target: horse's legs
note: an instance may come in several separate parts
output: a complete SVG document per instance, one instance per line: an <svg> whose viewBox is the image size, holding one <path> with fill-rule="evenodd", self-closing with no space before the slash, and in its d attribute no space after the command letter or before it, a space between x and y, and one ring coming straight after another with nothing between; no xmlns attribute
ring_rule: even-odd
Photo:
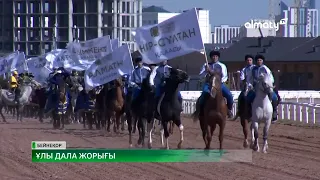
<svg viewBox="0 0 320 180"><path fill-rule="evenodd" d="M223 149L223 145L224 131L225 126L226 122L225 120L222 120L222 123L220 124L219 131L219 137L220 147L219 147L221 151Z"/></svg>
<svg viewBox="0 0 320 180"><path fill-rule="evenodd" d="M160 134L161 144L163 148L164 146L164 129L162 124L160 124ZM160 119L159 121L158 119L159 123L161 123Z"/></svg>
<svg viewBox="0 0 320 180"><path fill-rule="evenodd" d="M129 147L132 147L132 117L130 113L126 113L126 117L128 126L129 138Z"/></svg>
<svg viewBox="0 0 320 180"><path fill-rule="evenodd" d="M248 122L245 118L241 117L240 116L240 120L243 130L244 138L243 147L246 148L248 147L248 139L247 141L248 135Z"/></svg>
<svg viewBox="0 0 320 180"><path fill-rule="evenodd" d="M115 121L114 128L116 126L116 129L114 129L116 133L117 132L120 132L120 128L121 118L122 114L121 116L121 112L116 112L115 115Z"/></svg>
<svg viewBox="0 0 320 180"><path fill-rule="evenodd" d="M15 109L16 110L17 116L17 121L19 121L20 112L19 111L19 107L17 105Z"/></svg>
<svg viewBox="0 0 320 180"><path fill-rule="evenodd" d="M20 111L19 116L18 115L20 122L22 122L23 114L22 112L24 111L24 106L20 107L19 106L17 111Z"/></svg>
<svg viewBox="0 0 320 180"><path fill-rule="evenodd" d="M181 149L182 144L184 140L184 134L183 136L184 132L184 126L182 125L180 117L179 117L173 121L172 122L171 124L170 122L170 127L172 127L171 130L173 131L173 123L179 127L180 135L180 140L177 146L179 150L180 149ZM172 132L171 132L172 135L174 133Z"/></svg>
<svg viewBox="0 0 320 180"><path fill-rule="evenodd" d="M205 149L208 149L208 142L206 136L207 138L207 132L208 134L207 130L208 132L207 124L202 120L204 119L200 119L200 127L202 131L202 134L205 145Z"/></svg>
<svg viewBox="0 0 320 180"><path fill-rule="evenodd" d="M136 131L137 125L137 120L139 119L136 118L136 114L135 117L133 121L133 133L137 132Z"/></svg>
<svg viewBox="0 0 320 180"><path fill-rule="evenodd" d="M171 120L169 123L169 130L170 134L173 134L174 124L173 120L172 122Z"/></svg>
<svg viewBox="0 0 320 180"><path fill-rule="evenodd" d="M263 131L263 139L264 141L263 148L262 152L263 150L263 153L267 153L268 147L268 143L267 141L268 137L268 133L270 125L271 119L269 122L268 120L265 124Z"/></svg>
<svg viewBox="0 0 320 180"><path fill-rule="evenodd" d="M155 119L153 117L148 119L148 124L147 129L149 136L148 148L151 149L152 147L152 136L153 128L155 123Z"/></svg>
<svg viewBox="0 0 320 180"><path fill-rule="evenodd" d="M89 112L88 113L88 125L90 130L94 129L93 128L94 119L94 115L92 111L91 111Z"/></svg>
<svg viewBox="0 0 320 180"><path fill-rule="evenodd" d="M88 119L87 114L84 110L82 114L83 120L83 127L85 130L86 126L86 121L88 121L87 117Z"/></svg>
<svg viewBox="0 0 320 180"><path fill-rule="evenodd" d="M259 151L259 147L258 138L259 137L258 128L259 125L258 122L253 121L252 124L252 134L254 138L252 149L255 151Z"/></svg>
<svg viewBox="0 0 320 180"><path fill-rule="evenodd" d="M125 124L126 120L125 115L121 115L121 131L124 131L125 129Z"/></svg>
<svg viewBox="0 0 320 180"><path fill-rule="evenodd" d="M139 132L139 138L137 144L137 145L141 145L142 143L143 137L142 139L142 135L143 131L142 133L143 125L142 118L139 117L141 116L137 117L138 122L137 120L138 126L137 128Z"/></svg>
<svg viewBox="0 0 320 180"><path fill-rule="evenodd" d="M60 118L60 122L61 120L62 125L60 129L64 129L65 123L66 118L67 120L67 114L61 114L59 120Z"/></svg>
<svg viewBox="0 0 320 180"><path fill-rule="evenodd" d="M110 132L111 118L113 117L108 113L106 121L107 121L107 131Z"/></svg>
<svg viewBox="0 0 320 180"><path fill-rule="evenodd" d="M163 127L164 135L164 136L166 140L166 149L169 149L169 133L168 129L167 125L168 127L168 122L162 119L161 122Z"/></svg>
<svg viewBox="0 0 320 180"><path fill-rule="evenodd" d="M3 106L1 104L0 106L0 114L3 120L3 122L7 122L4 115L3 116L2 110Z"/></svg>

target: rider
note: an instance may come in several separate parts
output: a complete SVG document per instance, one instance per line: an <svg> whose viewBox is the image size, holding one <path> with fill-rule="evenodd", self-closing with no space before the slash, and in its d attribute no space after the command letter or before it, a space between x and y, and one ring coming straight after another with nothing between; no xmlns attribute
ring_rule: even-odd
<svg viewBox="0 0 320 180"><path fill-rule="evenodd" d="M68 72L65 71L63 67L61 67L57 69L55 73L50 76L52 77L49 77L49 84L52 86L50 86L48 98L47 103L45 109L45 113L51 109L52 108L47 106L49 105L53 105L51 104L57 100L55 98L54 100L55 94L55 89L57 85L59 85L60 82L70 76Z"/></svg>
<svg viewBox="0 0 320 180"><path fill-rule="evenodd" d="M222 73L222 78L221 80L222 84L221 89L222 87L222 94L227 100L228 114L228 118L232 118L233 114L232 113L233 101L233 97L230 91L225 84L228 79L228 75L226 66L222 63L219 60L220 56L220 52L218 51L214 51L214 50L210 52L209 56L211 61L209 63L208 62L209 66L208 68L206 64L203 65L202 70L201 70L199 75L203 77L205 77L209 71L220 72ZM210 90L209 83L205 83L203 87L203 91L200 97L200 113L202 116L204 106L206 101L210 95L209 96ZM195 111L199 113L199 110Z"/></svg>
<svg viewBox="0 0 320 180"><path fill-rule="evenodd" d="M18 103L18 94L19 96L18 92L19 94L18 87L19 85L18 80L19 76L18 78L18 73L17 71L13 71L12 76L10 76L10 88L12 92L12 94L13 92L15 96L14 99L15 102Z"/></svg>
<svg viewBox="0 0 320 180"><path fill-rule="evenodd" d="M169 69L173 68L167 64L167 60L165 60L158 66L154 67L149 78L149 82L151 86L155 89L155 95L156 101L155 105L157 108L161 95L163 94L163 90L165 83L165 78L167 78L170 76L170 72ZM182 97L179 90L178 99L179 101L182 105ZM182 107L180 111L183 111Z"/></svg>
<svg viewBox="0 0 320 180"><path fill-rule="evenodd" d="M141 57L137 57L135 60L136 66L132 73L132 74L129 79L129 82L130 84L133 88L133 93L132 100L136 99L138 96L140 92L143 79L148 78L146 77L150 74L151 70L149 67L143 65L142 59Z"/></svg>
<svg viewBox="0 0 320 180"><path fill-rule="evenodd" d="M247 87L249 90L253 89L252 80L252 69L256 66L253 63L253 59L255 58L251 55L245 55L246 66L240 71L240 78L241 92L238 98L238 102L240 103L240 99L243 99L244 97L244 91L246 91ZM238 109L240 105L238 103ZM250 107L249 110L251 109ZM239 112L239 109L238 110Z"/></svg>
<svg viewBox="0 0 320 180"><path fill-rule="evenodd" d="M274 82L274 78L272 73L270 69L264 64L265 60L265 56L259 54L255 56L256 65L252 70L252 80L253 87L256 87L256 85L258 81L259 74L264 73L270 76L273 84ZM271 101L273 107L273 111L272 120L273 123L277 121L277 109L278 103L277 105L278 99L277 95L273 90L273 93L268 95ZM247 96L248 98L249 103L252 103L255 97L255 95L254 91L250 91Z"/></svg>

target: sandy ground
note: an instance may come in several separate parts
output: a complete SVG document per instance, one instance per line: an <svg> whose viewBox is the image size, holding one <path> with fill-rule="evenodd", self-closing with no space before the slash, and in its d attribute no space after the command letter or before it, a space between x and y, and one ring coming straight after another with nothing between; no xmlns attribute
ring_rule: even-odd
<svg viewBox="0 0 320 180"><path fill-rule="evenodd" d="M82 125L76 124L68 125L65 130L53 130L51 124L46 123L40 124L37 120L31 119L25 119L23 123L19 123L11 118L8 124L0 124L0 179L4 180L8 179L13 180L49 180L53 179L74 180L118 180L122 179L127 180L164 180L168 179L177 180L201 180L256 179L288 180L293 179L299 180L303 179L320 180L320 127L306 127L294 125L275 124L271 126L269 138L269 150L268 154L254 152L252 163L147 163L90 163L86 164L82 163L63 163L65 164L35 163L31 163L31 141L38 140L60 140L67 141L67 146L73 148L129 148L127 130L119 134L111 133L102 136L100 132L96 130L83 130ZM184 148L203 148L204 144L198 124L187 118L183 118L183 122L185 126L185 141L183 145ZM228 120L225 135L225 141L224 145L226 149L243 149L242 145L243 139L242 130L239 121L232 122ZM178 131L176 127L170 141L171 148L176 148L179 136ZM154 148L160 148L160 139L157 132L154 137ZM218 145L217 131L214 136L212 147L217 149ZM137 139L136 133L134 137L134 143Z"/></svg>

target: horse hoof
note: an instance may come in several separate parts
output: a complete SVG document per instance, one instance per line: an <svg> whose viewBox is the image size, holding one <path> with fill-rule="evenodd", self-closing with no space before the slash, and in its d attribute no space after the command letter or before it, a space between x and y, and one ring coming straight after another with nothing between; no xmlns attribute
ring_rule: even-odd
<svg viewBox="0 0 320 180"><path fill-rule="evenodd" d="M254 148L253 146L253 150L257 152L259 151L259 149L256 145Z"/></svg>
<svg viewBox="0 0 320 180"><path fill-rule="evenodd" d="M245 140L243 144L244 149L245 148L248 148L249 144L248 145L248 141Z"/></svg>
<svg viewBox="0 0 320 180"><path fill-rule="evenodd" d="M181 149L182 145L182 142L180 142L177 146L178 149Z"/></svg>
<svg viewBox="0 0 320 180"><path fill-rule="evenodd" d="M152 144L150 143L148 143L148 148L151 149L152 149Z"/></svg>
<svg viewBox="0 0 320 180"><path fill-rule="evenodd" d="M129 148L132 148L134 146L131 144L129 144Z"/></svg>

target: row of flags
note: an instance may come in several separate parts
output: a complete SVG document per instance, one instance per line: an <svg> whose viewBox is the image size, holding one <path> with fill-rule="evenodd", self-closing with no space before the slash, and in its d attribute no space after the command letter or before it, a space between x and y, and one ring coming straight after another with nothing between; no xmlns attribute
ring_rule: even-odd
<svg viewBox="0 0 320 180"><path fill-rule="evenodd" d="M95 87L105 84L126 74L130 74L134 68L130 50L127 44L120 45L119 39L111 39L109 35L82 42L72 42L68 43L65 49L55 49L43 55L26 59L24 52L15 51L7 56L0 59L0 75L15 70L21 73L28 71L33 73L37 82L44 84L46 80L53 68L63 67L68 70L72 70L85 71L85 89L89 90ZM196 51L203 52L204 48L198 21L198 16L195 8L173 17L161 23L155 25L139 27L135 31L134 38L145 64L154 64L180 56L191 53Z"/></svg>

